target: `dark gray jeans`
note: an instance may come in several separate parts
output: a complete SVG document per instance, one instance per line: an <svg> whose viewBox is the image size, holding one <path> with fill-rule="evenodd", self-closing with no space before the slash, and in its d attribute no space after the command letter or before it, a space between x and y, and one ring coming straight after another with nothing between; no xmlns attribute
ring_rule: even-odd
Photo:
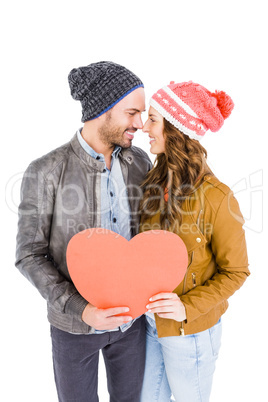
<svg viewBox="0 0 268 402"><path fill-rule="evenodd" d="M145 360L145 327L144 316L142 316L125 332L117 331L100 334L78 335L68 333L51 326L52 347L54 372L59 401L64 402L99 402L97 392L99 351L102 350L106 367L108 388L110 396L110 402L139 402L141 389L143 380Z"/></svg>

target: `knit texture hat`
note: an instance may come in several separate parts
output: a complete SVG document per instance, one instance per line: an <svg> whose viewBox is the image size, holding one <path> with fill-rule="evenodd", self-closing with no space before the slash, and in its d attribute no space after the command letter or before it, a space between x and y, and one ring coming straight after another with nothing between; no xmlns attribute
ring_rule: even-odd
<svg viewBox="0 0 268 402"><path fill-rule="evenodd" d="M156 92L152 97L149 104L154 108L167 120L182 132L193 139L200 140L208 130L215 132L219 130L223 124L225 119L231 114L234 104L231 98L224 91L216 91L212 93L202 86L191 81L176 84L173 80L170 84Z"/></svg>
<svg viewBox="0 0 268 402"><path fill-rule="evenodd" d="M136 89L143 86L142 81L134 74L126 68L118 64L107 61L102 61L83 67L72 69L68 77L72 97L76 100L81 101L82 107L82 122L96 118L110 109L123 98Z"/></svg>

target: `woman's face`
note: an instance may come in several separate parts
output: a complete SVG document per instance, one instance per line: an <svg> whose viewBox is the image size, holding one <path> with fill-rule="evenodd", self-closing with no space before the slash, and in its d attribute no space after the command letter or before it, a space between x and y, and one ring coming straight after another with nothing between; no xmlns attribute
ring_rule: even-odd
<svg viewBox="0 0 268 402"><path fill-rule="evenodd" d="M165 139L163 134L164 130L164 118L152 107L150 107L148 113L148 119L145 123L142 130L143 132L148 133L150 141L151 149L150 147L150 152L153 154L157 154L164 153L165 151Z"/></svg>

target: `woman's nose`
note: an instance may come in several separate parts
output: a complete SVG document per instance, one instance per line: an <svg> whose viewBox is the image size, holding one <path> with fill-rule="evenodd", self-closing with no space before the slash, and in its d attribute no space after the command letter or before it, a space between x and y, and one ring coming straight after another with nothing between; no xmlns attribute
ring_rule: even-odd
<svg viewBox="0 0 268 402"><path fill-rule="evenodd" d="M148 119L144 124L142 130L144 133L148 132L148 126L147 128L148 124L147 126Z"/></svg>

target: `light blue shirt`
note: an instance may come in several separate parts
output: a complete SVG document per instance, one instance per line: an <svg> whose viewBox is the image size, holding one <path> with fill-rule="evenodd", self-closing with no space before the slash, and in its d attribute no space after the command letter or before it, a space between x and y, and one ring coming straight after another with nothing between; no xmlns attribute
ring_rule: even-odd
<svg viewBox="0 0 268 402"><path fill-rule="evenodd" d="M122 173L118 155L122 147L116 146L112 154L111 165L110 171L105 164L105 168L101 176L101 227L113 231L129 240L131 239L130 224L130 210L126 187ZM104 155L93 150L82 137L80 130L77 130L77 137L80 144L89 155L97 160L105 163ZM120 326L121 331L125 331L132 325L133 321ZM108 331L94 330L94 333L103 333ZM111 331L120 330L117 328Z"/></svg>

